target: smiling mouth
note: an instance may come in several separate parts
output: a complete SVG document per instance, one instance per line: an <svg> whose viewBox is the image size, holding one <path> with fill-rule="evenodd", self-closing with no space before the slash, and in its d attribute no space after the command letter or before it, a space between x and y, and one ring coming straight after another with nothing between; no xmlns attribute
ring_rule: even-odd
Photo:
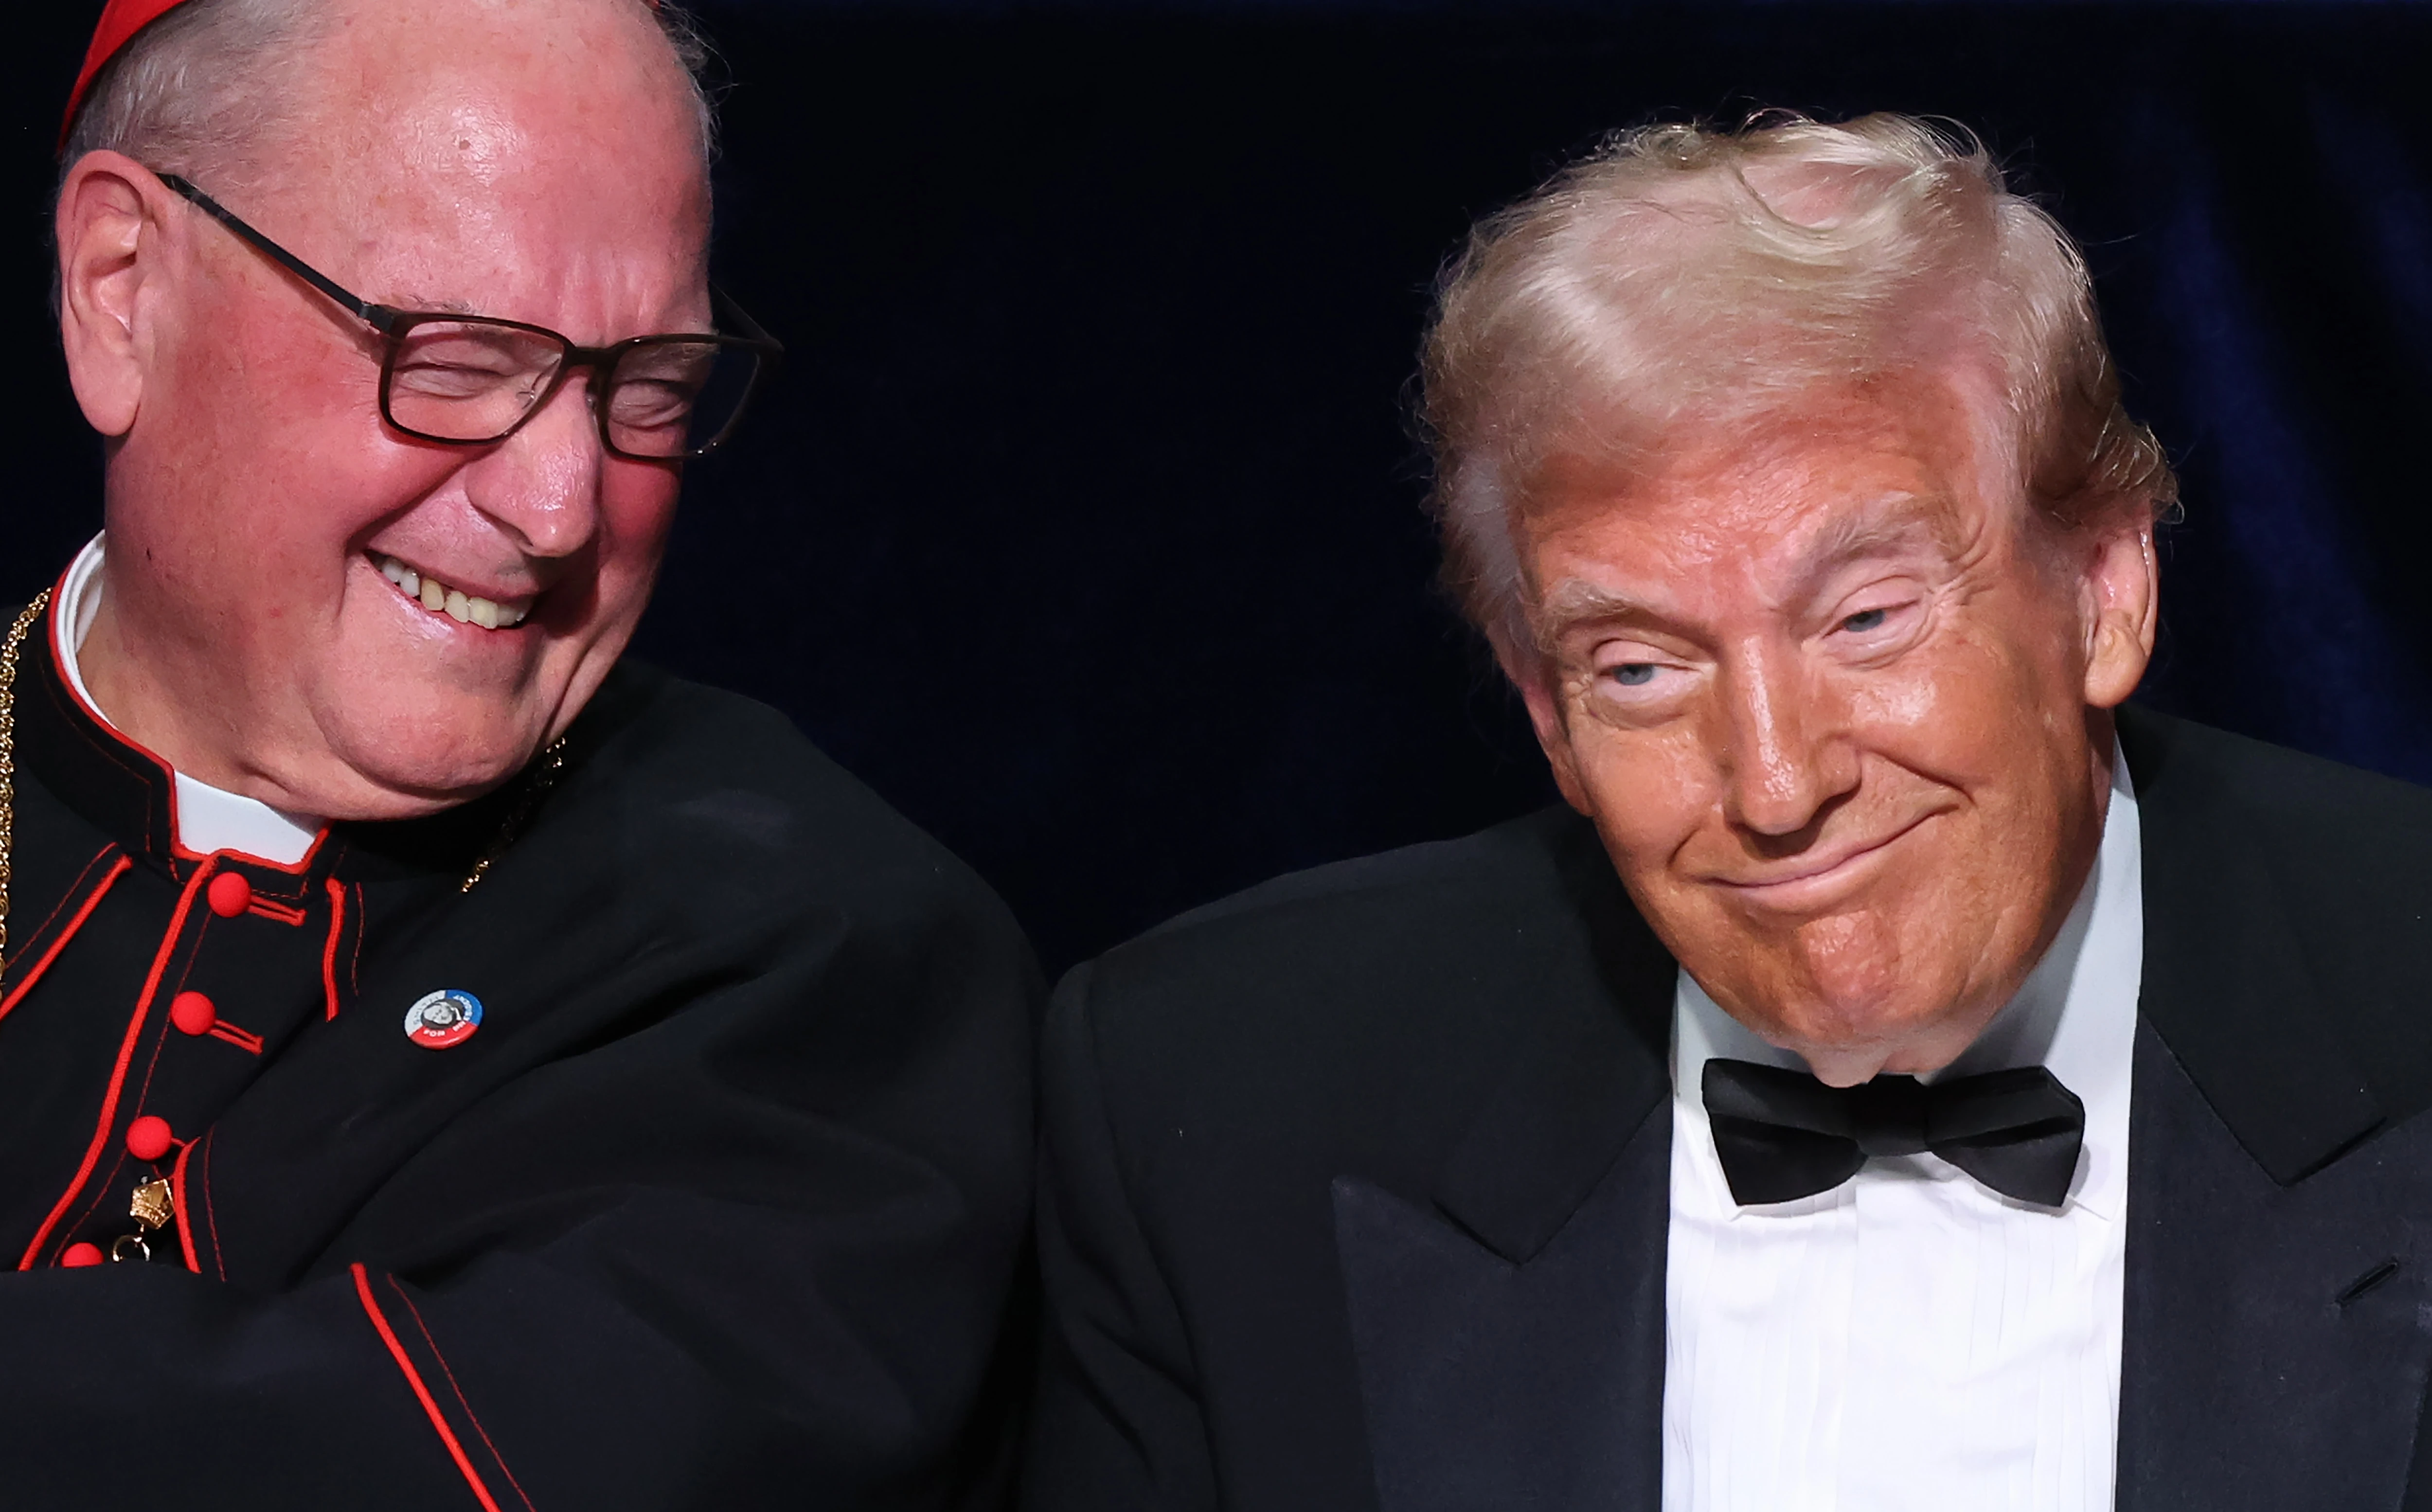
<svg viewBox="0 0 2432 1512"><path fill-rule="evenodd" d="M1737 895L1756 901L1796 903L1811 893L1831 890L1855 870L1879 856L1927 821L1928 814L1883 837L1836 857L1786 875L1745 880L1718 879Z"/></svg>
<svg viewBox="0 0 2432 1512"><path fill-rule="evenodd" d="M406 597L428 611L489 631L515 628L528 617L538 596L533 595L502 601L468 595L382 553L366 553L376 569Z"/></svg>

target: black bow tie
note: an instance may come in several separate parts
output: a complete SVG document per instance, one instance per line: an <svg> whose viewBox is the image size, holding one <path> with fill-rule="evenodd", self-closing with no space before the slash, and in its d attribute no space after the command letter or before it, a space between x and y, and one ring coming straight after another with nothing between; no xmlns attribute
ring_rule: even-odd
<svg viewBox="0 0 2432 1512"><path fill-rule="evenodd" d="M1728 1059L1707 1061L1701 1089L1716 1146L1733 1198L1742 1205L1786 1201L1829 1190L1852 1177L1868 1157L1906 1155L1930 1151L1998 1193L2047 1207L2060 1207L2073 1177L2085 1122L2083 1102L2041 1066L1992 1072L1925 1084L1905 1075L1883 1075L1861 1085L1835 1089L1800 1071Z"/></svg>

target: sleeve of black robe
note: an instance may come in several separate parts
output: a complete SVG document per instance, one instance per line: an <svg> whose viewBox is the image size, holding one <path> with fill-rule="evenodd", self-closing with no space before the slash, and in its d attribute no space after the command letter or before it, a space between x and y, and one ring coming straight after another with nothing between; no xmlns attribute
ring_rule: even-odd
<svg viewBox="0 0 2432 1512"><path fill-rule="evenodd" d="M987 888L757 706L660 680L640 716L580 763L479 893L390 962L390 984L521 983L493 992L481 1033L441 1055L407 1048L391 1015L345 1016L280 1060L184 1162L200 1276L162 1263L0 1277L0 1500L12 1506L447 1508L955 1507L996 1504L1009 1474L1010 1383L1029 1371L1002 1343L1027 1250L1036 972L1018 932Z"/></svg>
<svg viewBox="0 0 2432 1512"><path fill-rule="evenodd" d="M1058 987L1043 1035L1041 1066L1042 1144L1039 1205L1040 1266L1047 1299L1038 1389L1024 1458L1022 1501L1026 1512L1203 1512L1218 1503L1185 1326L1128 1195L1092 1023L1091 966L1072 971Z"/></svg>

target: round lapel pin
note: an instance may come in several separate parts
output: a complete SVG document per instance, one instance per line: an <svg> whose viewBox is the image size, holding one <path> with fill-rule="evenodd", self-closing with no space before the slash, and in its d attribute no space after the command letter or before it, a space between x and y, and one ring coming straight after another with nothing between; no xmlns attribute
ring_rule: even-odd
<svg viewBox="0 0 2432 1512"><path fill-rule="evenodd" d="M417 1045L433 1050L450 1048L470 1036L482 1021L483 1008L480 1000L469 993L450 988L430 993L415 1001L405 1015L403 1028L408 1038Z"/></svg>

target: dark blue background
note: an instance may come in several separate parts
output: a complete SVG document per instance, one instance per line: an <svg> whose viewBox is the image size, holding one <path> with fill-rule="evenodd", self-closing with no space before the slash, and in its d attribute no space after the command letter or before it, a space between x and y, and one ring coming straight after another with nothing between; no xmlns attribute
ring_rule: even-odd
<svg viewBox="0 0 2432 1512"><path fill-rule="evenodd" d="M1368 5L889 6L704 0L732 77L721 182L720 277L794 351L785 378L732 454L697 469L642 653L781 705L848 766L974 863L1013 902L1052 969L1181 909L1289 867L1478 827L1548 796L1525 723L1438 596L1405 389L1431 275L1467 226L1612 127L1680 111L1732 118L1758 105L1946 113L1972 125L2087 245L2133 401L2182 462L2187 514L2167 538L2164 649L2143 697L2164 707L2421 781L2432 781L2432 604L2421 585L2432 385L2431 8L2396 5L1726 4L1560 8ZM96 457L64 392L45 307L47 151L94 5L22 13L8 55L0 328L21 352L1 589L22 596L45 581L97 522Z"/></svg>

